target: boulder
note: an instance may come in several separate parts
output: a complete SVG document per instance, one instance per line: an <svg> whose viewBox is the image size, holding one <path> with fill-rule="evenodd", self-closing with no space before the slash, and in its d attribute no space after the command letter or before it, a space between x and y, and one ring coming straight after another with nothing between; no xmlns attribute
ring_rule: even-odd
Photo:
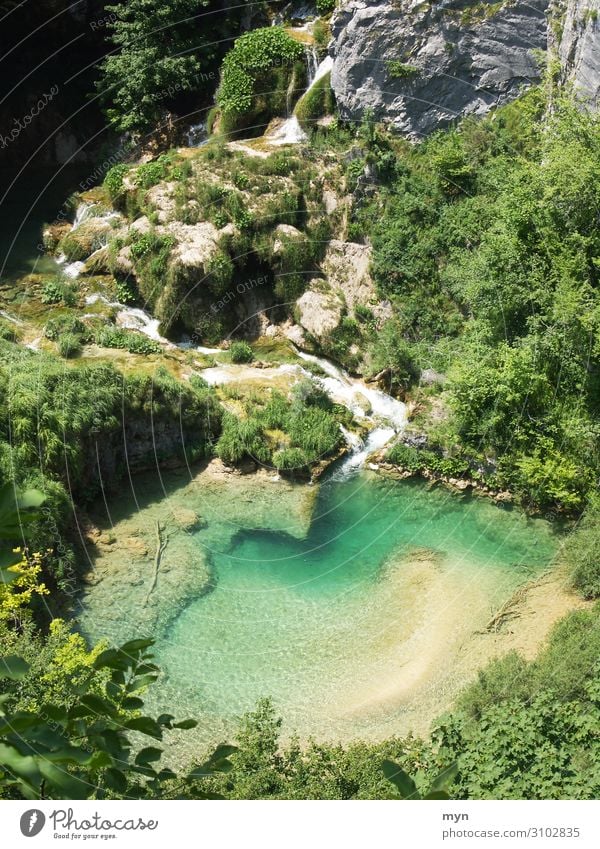
<svg viewBox="0 0 600 849"><path fill-rule="evenodd" d="M403 133L416 140L467 115L480 115L517 97L522 89L540 80L540 69L535 53L547 47L547 24L545 16L550 0L514 0L505 3L465 0L440 0L434 4L413 0L351 0L334 15L332 22L332 52L334 60L331 83L342 117L357 120L369 109L376 119L388 121Z"/></svg>

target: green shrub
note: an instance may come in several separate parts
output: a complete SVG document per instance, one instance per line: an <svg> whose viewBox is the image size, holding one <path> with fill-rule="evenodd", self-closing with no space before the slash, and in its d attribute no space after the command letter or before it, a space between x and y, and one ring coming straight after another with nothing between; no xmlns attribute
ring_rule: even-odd
<svg viewBox="0 0 600 849"><path fill-rule="evenodd" d="M301 44L289 36L283 27L275 26L254 30L243 35L237 39L232 50L227 54L222 64L221 79L216 98L221 111L220 131L226 134L244 126L257 122L266 123L272 115L282 112L285 106L286 92L291 76L296 73L295 62L299 64L299 73L303 73L302 61L304 50Z"/></svg>
<svg viewBox="0 0 600 849"><path fill-rule="evenodd" d="M163 155L156 160L140 165L135 172L134 181L137 186L143 189L148 189L155 185L165 178L168 169L169 161L167 157Z"/></svg>
<svg viewBox="0 0 600 849"><path fill-rule="evenodd" d="M46 324L44 330L44 335L52 341L57 341L64 334L76 335L81 341L90 339L90 331L80 319L74 316L68 315L62 315L50 319Z"/></svg>
<svg viewBox="0 0 600 849"><path fill-rule="evenodd" d="M244 341L236 341L231 343L230 350L231 362L240 364L253 362L254 358L254 354L250 345Z"/></svg>
<svg viewBox="0 0 600 849"><path fill-rule="evenodd" d="M57 343L59 354L65 358L70 358L81 352L82 346L79 334L66 332L60 335Z"/></svg>
<svg viewBox="0 0 600 849"><path fill-rule="evenodd" d="M329 14L334 11L336 4L336 0L316 0L316 5L318 13L323 16Z"/></svg>
<svg viewBox="0 0 600 849"><path fill-rule="evenodd" d="M131 353L137 354L148 355L159 353L162 351L161 344L141 333L117 327L113 325L107 325L100 328L95 332L94 337L96 344L102 347L121 349L126 350Z"/></svg>
<svg viewBox="0 0 600 849"><path fill-rule="evenodd" d="M341 433L337 422L331 413L316 407L308 407L292 415L286 430L294 447L299 447L305 453L309 462L313 462L329 455L335 451L341 443Z"/></svg>
<svg viewBox="0 0 600 849"><path fill-rule="evenodd" d="M11 342L17 342L20 336L17 325L0 317L0 339Z"/></svg>
<svg viewBox="0 0 600 849"><path fill-rule="evenodd" d="M386 459L390 462L399 466L404 469L416 474L425 468L425 463L421 452L417 449L403 443L397 443L391 447L387 453Z"/></svg>
<svg viewBox="0 0 600 849"><path fill-rule="evenodd" d="M104 180L103 186L106 188L112 201L114 202L121 197L124 191L123 179L130 170L130 166L125 164L117 164L108 171Z"/></svg>
<svg viewBox="0 0 600 849"><path fill-rule="evenodd" d="M396 60L391 60L386 63L387 70L389 75L392 79L409 79L419 74L420 70L418 67Z"/></svg>
<svg viewBox="0 0 600 849"><path fill-rule="evenodd" d="M289 448L277 451L273 454L272 463L275 468L279 471L286 471L303 470L307 469L309 465L309 461L307 456L303 450L299 448Z"/></svg>
<svg viewBox="0 0 600 849"><path fill-rule="evenodd" d="M270 453L265 441L262 429L257 421L249 420L240 420L230 414L224 414L222 433L216 445L217 456L227 464L236 464L246 457L262 462L270 462Z"/></svg>
<svg viewBox="0 0 600 849"><path fill-rule="evenodd" d="M45 283L42 288L41 298L42 304L62 304L66 306L75 306L77 302L77 291L75 286L57 277Z"/></svg>
<svg viewBox="0 0 600 849"><path fill-rule="evenodd" d="M577 528L569 535L564 546L564 557L570 569L572 586L585 598L590 599L600 598L600 507L598 499L594 499L586 511Z"/></svg>
<svg viewBox="0 0 600 849"><path fill-rule="evenodd" d="M362 323L373 322L375 317L373 311L369 308L364 305L360 304L355 304L354 309L354 314L357 320Z"/></svg>
<svg viewBox="0 0 600 849"><path fill-rule="evenodd" d="M319 51L320 55L323 55L331 39L331 30L327 21L318 18L313 25L313 36L315 44Z"/></svg>

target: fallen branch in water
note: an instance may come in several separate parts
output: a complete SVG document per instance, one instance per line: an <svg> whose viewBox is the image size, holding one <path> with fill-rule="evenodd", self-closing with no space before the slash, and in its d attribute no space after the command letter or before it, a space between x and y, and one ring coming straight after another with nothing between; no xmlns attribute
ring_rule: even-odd
<svg viewBox="0 0 600 849"><path fill-rule="evenodd" d="M154 571L153 578L144 603L144 606L146 606L152 593L156 587L160 565L161 559L167 544L167 539L163 539L160 523L157 519L156 524L156 537L157 541L154 562Z"/></svg>
<svg viewBox="0 0 600 849"><path fill-rule="evenodd" d="M508 600L504 603L487 624L481 633L497 633L504 624L509 621L520 617L523 614L521 608L530 590L544 583L548 580L548 573L544 573L542 576L519 587Z"/></svg>

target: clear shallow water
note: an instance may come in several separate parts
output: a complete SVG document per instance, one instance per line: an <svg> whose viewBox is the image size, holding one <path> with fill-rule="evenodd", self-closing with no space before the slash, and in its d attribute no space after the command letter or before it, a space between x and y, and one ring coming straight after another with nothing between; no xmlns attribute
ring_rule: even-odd
<svg viewBox="0 0 600 849"><path fill-rule="evenodd" d="M235 717L252 708L258 698L269 694L286 719L287 728L324 738L380 737L399 731L402 714L418 712L421 695L438 687L447 688L454 655L477 627L482 627L519 584L551 562L557 539L547 524L476 498L463 498L416 483L396 483L365 472L344 481L333 477L321 487L309 533L301 540L281 531L243 529L231 536L231 524L220 545L218 522L208 522L213 533L198 532L197 545L210 548L217 582L212 592L190 601L157 638L157 655L166 677L156 697L156 707L170 706L201 718L200 739L231 730Z"/></svg>

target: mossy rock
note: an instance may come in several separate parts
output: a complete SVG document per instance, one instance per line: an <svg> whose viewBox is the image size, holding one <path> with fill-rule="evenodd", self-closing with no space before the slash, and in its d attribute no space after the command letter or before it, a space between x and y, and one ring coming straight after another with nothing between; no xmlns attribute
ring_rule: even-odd
<svg viewBox="0 0 600 849"><path fill-rule="evenodd" d="M296 105L294 112L301 126L305 129L310 129L318 119L333 113L335 109L335 100L333 92L331 88L331 75L329 71L321 77L300 99Z"/></svg>
<svg viewBox="0 0 600 849"><path fill-rule="evenodd" d="M69 262L84 261L99 248L105 245L108 232L112 229L107 220L91 218L63 236L58 245L58 251L63 253Z"/></svg>

